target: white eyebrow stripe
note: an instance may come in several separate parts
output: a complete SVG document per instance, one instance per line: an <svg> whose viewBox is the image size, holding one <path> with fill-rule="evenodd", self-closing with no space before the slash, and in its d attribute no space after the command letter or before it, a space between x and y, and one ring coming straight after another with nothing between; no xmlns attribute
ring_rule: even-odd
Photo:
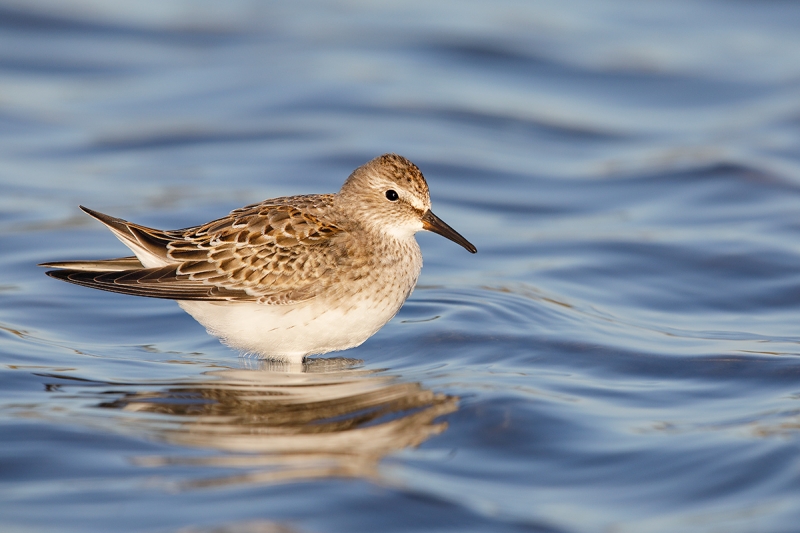
<svg viewBox="0 0 800 533"><path fill-rule="evenodd" d="M405 198L404 199L414 208L423 212L427 210L424 203L415 196L411 194L404 194Z"/></svg>

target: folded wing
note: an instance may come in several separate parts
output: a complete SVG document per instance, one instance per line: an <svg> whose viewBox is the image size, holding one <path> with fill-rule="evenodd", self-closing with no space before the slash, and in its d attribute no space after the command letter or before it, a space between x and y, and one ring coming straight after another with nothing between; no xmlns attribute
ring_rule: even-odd
<svg viewBox="0 0 800 533"><path fill-rule="evenodd" d="M172 231L163 231L145 227L89 210L83 209L105 224L140 258L159 265L146 269L138 258L130 257L98 261L77 261L46 263L41 265L60 269L46 273L52 277L83 286L132 295L180 300L233 301L256 301L268 304L289 304L310 299L338 283L337 271L342 267L352 268L354 260L348 253L347 232L331 223L322 222L309 208L332 201L331 194L273 200L234 211L226 217L196 227Z"/></svg>

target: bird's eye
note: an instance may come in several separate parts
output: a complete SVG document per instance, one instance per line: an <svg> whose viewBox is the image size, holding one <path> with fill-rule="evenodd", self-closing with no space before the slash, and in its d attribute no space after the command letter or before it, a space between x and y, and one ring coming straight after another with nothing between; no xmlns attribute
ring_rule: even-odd
<svg viewBox="0 0 800 533"><path fill-rule="evenodd" d="M398 200L399 196L397 192L391 189L386 191L385 195L387 199L393 202Z"/></svg>

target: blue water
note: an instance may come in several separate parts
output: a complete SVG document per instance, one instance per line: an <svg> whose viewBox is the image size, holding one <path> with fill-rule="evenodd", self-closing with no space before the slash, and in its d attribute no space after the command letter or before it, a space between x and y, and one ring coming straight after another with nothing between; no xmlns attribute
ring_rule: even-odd
<svg viewBox="0 0 800 533"><path fill-rule="evenodd" d="M12 532L325 532L329 531L766 532L800 532L800 3L751 1L381 2L12 1L0 1L0 530ZM78 210L78 203L146 225L171 229L194 225L271 196L335 191L355 167L390 150L415 161L429 180L434 211L479 248L475 256L436 235L418 235L426 263L417 289L396 318L362 346L295 368L240 357L211 337L173 302L128 297L71 286L46 277L37 262L126 255L127 250L105 229Z"/></svg>

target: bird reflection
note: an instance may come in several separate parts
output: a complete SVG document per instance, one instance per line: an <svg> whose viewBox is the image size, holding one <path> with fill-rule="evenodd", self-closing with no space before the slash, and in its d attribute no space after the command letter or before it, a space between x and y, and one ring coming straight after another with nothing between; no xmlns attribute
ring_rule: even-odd
<svg viewBox="0 0 800 533"><path fill-rule="evenodd" d="M214 455L199 457L171 456L137 457L136 462L143 466L158 466L174 464L242 468L241 474L191 481L183 486L194 487L250 483L275 483L317 478L340 477L377 478L379 461L389 453L419 444L446 429L447 423L436 419L457 410L458 398L426 390L418 383L409 383L376 371L351 369L352 359L319 359L303 366L302 371L272 363L264 363L268 368L211 371L206 381L169 386L160 390L131 392L114 401L101 403L101 407L121 410L129 414L125 420L156 439L173 444L215 450Z"/></svg>

